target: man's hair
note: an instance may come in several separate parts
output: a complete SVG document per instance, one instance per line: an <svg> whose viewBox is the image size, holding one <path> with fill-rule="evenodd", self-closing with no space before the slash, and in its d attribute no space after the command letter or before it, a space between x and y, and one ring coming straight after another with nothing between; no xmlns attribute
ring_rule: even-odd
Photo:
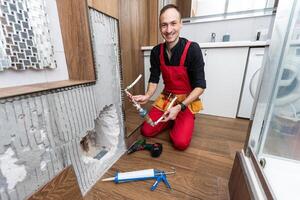
<svg viewBox="0 0 300 200"><path fill-rule="evenodd" d="M179 14L180 20L181 18L181 14L177 6L173 4L167 4L167 5L163 7L160 11L160 15L158 16L160 16L167 10L172 8L176 10Z"/></svg>

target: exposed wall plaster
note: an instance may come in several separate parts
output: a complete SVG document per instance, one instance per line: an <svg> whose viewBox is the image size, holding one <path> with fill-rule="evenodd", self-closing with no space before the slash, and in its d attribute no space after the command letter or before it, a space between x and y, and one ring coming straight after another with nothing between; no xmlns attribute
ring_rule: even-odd
<svg viewBox="0 0 300 200"><path fill-rule="evenodd" d="M110 150L118 145L120 133L119 125L120 123L118 117L117 112L114 106L110 105L111 106L105 106L103 110L101 111L99 115L95 121L96 137L96 145L102 147L104 147Z"/></svg>
<svg viewBox="0 0 300 200"><path fill-rule="evenodd" d="M122 110L120 70L118 43L117 21L101 14L101 23L90 25L100 30L101 39L96 44L94 39L95 63L97 74L97 81L95 85L79 86L40 93L5 99L0 99L0 169L0 200L25 199L50 180L68 165L73 165L81 191L84 195L117 159L125 152L123 114ZM99 141L100 148L95 148L96 153L104 149L108 152L99 160L85 155L80 146L80 139L84 137L88 130L93 130L99 134ZM17 168L19 173L11 175L9 170ZM96 30L97 39L100 34ZM7 162L11 164L3 164Z"/></svg>
<svg viewBox="0 0 300 200"><path fill-rule="evenodd" d="M8 148L4 154L0 155L0 167L2 174L6 179L7 184L7 188L10 190L14 188L18 182L19 182L23 181L26 177L27 173L24 165L18 165L15 163L19 160L15 157L15 153L11 147L9 148Z"/></svg>

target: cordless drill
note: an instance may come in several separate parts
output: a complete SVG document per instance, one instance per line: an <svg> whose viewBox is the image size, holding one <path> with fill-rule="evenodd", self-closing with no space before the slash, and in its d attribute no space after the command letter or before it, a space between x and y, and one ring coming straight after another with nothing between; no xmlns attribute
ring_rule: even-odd
<svg viewBox="0 0 300 200"><path fill-rule="evenodd" d="M128 149L127 154L130 154L137 151L142 150L146 150L150 151L152 157L159 157L162 152L162 145L161 143L147 144L146 143L146 139L141 139L139 140L138 140Z"/></svg>

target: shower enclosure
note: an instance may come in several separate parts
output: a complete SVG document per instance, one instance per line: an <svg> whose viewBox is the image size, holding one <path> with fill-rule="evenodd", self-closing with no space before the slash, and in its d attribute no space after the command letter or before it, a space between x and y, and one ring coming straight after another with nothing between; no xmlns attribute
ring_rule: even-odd
<svg viewBox="0 0 300 200"><path fill-rule="evenodd" d="M245 172L248 179L248 186L252 189L251 199L298 199L300 195L300 190L298 189L300 182L300 96L300 2L296 0L290 0L286 1L279 1L279 3L271 34L270 47L265 51L264 66L264 70L260 78L260 85L257 91L256 98L256 103L252 112L253 114L248 136L243 153L241 157L245 166Z"/></svg>

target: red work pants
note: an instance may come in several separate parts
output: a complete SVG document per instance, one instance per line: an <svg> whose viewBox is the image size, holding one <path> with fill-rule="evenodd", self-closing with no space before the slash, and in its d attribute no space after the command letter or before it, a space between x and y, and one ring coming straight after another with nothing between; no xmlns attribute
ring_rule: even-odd
<svg viewBox="0 0 300 200"><path fill-rule="evenodd" d="M191 140L194 127L194 123L195 117L188 108L184 111L179 112L175 120L170 121L166 122L161 122L155 126L153 127L147 123L145 121L142 125L141 130L142 135L146 137L153 137L162 131L166 129L171 127L170 136L171 139L175 148L179 150L185 150L189 145ZM163 113L164 112L154 107L153 106L149 113L149 115L153 121L155 121L161 117Z"/></svg>

